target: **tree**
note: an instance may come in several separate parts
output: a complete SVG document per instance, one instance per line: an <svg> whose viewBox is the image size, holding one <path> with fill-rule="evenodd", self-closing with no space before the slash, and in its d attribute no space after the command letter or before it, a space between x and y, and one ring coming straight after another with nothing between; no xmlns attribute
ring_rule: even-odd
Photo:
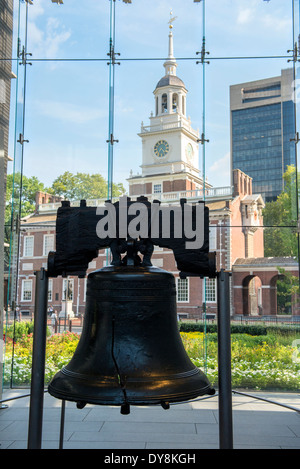
<svg viewBox="0 0 300 469"><path fill-rule="evenodd" d="M51 193L61 196L70 201L74 200L107 198L107 181L99 174L76 173L76 174L67 171L55 179L51 188ZM113 196L117 197L124 194L125 190L122 184L118 183L119 184L113 184Z"/></svg>
<svg viewBox="0 0 300 469"><path fill-rule="evenodd" d="M34 212L35 208L35 198L36 192L41 191L48 191L49 189L45 187L43 183L39 181L36 176L28 177L27 178L24 174L21 178L21 173L16 173L15 175L11 174L7 174L6 199L5 224L10 222L12 206L16 211L20 212L20 216L23 217L29 214ZM21 195L21 202L20 199L20 193Z"/></svg>
<svg viewBox="0 0 300 469"><path fill-rule="evenodd" d="M279 277L277 281L277 298L278 314L291 314L291 309L292 305L296 303L299 293L299 278L283 268L277 267L279 273Z"/></svg>
<svg viewBox="0 0 300 469"><path fill-rule="evenodd" d="M275 257L284 256L293 257L298 256L297 218L296 199L297 194L296 187L296 168L291 164L283 175L285 187L283 192L278 196L276 201L267 202L263 212L265 230L264 232L265 256L271 256Z"/></svg>
<svg viewBox="0 0 300 469"><path fill-rule="evenodd" d="M4 240L9 246L11 239L11 231L13 225L17 226L16 223L18 219L30 214L34 212L35 208L35 196L37 191L49 191L42 182L40 182L36 176L28 177L19 173L7 174L6 191L5 216L4 236ZM8 268L10 255L8 247L4 251L4 260L6 268Z"/></svg>

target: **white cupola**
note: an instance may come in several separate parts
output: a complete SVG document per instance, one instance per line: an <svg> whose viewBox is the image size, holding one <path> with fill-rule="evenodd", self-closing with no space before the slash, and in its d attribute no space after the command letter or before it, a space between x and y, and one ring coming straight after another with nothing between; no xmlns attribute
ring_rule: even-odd
<svg viewBox="0 0 300 469"><path fill-rule="evenodd" d="M155 101L155 116L163 116L167 113L169 115L175 113L184 116L186 115L186 97L187 91L184 83L176 74L177 63L173 51L173 43L172 22L176 19L171 17L169 24L169 38L168 57L164 63L165 74L158 82L154 91Z"/></svg>

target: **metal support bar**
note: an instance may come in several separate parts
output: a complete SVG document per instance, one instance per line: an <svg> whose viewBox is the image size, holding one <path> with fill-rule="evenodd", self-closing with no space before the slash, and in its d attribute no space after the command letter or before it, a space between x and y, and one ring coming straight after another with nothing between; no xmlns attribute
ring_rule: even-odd
<svg viewBox="0 0 300 469"><path fill-rule="evenodd" d="M299 408L275 401L270 399L264 398L263 397L250 394L233 390L233 394L243 395L244 396L259 400L266 402L283 407L297 412L300 413L300 408Z"/></svg>
<svg viewBox="0 0 300 469"><path fill-rule="evenodd" d="M65 400L62 400L61 412L60 429L60 430L59 449L63 449L64 430L65 418Z"/></svg>
<svg viewBox="0 0 300 469"><path fill-rule="evenodd" d="M35 272L36 278L35 306L34 319L33 344L32 369L31 382L30 405L28 435L28 449L41 449L42 434L43 414L44 386L45 364L47 318L48 276L44 268L39 271Z"/></svg>
<svg viewBox="0 0 300 469"><path fill-rule="evenodd" d="M229 281L230 273L226 272L222 269L217 276L218 308L218 371L219 393L219 435L220 449L233 449L232 408L231 372L231 348L230 325L230 312Z"/></svg>

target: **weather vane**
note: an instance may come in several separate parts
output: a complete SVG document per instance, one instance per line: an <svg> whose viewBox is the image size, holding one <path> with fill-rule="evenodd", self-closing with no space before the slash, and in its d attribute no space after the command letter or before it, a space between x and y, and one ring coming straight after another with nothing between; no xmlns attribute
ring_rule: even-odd
<svg viewBox="0 0 300 469"><path fill-rule="evenodd" d="M174 17L171 9L170 14L170 19L168 23L169 24L169 28L172 29L173 27L172 23L177 19L177 16Z"/></svg>

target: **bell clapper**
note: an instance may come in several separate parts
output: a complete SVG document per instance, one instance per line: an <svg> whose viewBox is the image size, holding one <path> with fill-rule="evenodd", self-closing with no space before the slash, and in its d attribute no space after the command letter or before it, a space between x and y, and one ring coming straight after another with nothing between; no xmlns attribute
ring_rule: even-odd
<svg viewBox="0 0 300 469"><path fill-rule="evenodd" d="M162 408L166 410L170 409L170 405L169 402L162 401L161 404Z"/></svg>
<svg viewBox="0 0 300 469"><path fill-rule="evenodd" d="M82 409L86 406L86 402L80 401L79 400L76 404L76 405L78 409Z"/></svg>
<svg viewBox="0 0 300 469"><path fill-rule="evenodd" d="M130 406L127 402L121 405L121 409L120 413L123 415L127 415L130 414Z"/></svg>

